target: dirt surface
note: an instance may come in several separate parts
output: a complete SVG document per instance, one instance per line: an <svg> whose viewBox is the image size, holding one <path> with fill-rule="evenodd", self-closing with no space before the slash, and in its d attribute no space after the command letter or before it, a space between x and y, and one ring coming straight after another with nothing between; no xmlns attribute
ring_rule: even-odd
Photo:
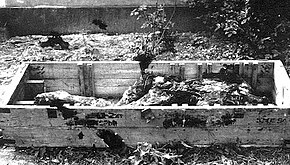
<svg viewBox="0 0 290 165"><path fill-rule="evenodd" d="M15 148L13 147L4 147L0 149L0 164L3 165L37 165L37 163L33 160L32 156L24 155L25 154L20 154L15 152Z"/></svg>

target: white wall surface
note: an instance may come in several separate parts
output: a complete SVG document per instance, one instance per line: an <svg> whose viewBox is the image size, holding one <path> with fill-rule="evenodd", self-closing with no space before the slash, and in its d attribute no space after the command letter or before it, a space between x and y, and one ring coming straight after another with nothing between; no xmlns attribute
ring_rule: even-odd
<svg viewBox="0 0 290 165"><path fill-rule="evenodd" d="M0 0L0 7L5 7L6 6L5 1L6 0Z"/></svg>
<svg viewBox="0 0 290 165"><path fill-rule="evenodd" d="M111 6L132 6L147 5L151 6L153 5L155 6L157 1L160 4L165 4L170 6L177 5L183 5L185 4L184 0L6 0L6 6L7 7L29 7L50 6L54 6L75 7L90 7ZM5 1L5 0L0 0L1 1Z"/></svg>

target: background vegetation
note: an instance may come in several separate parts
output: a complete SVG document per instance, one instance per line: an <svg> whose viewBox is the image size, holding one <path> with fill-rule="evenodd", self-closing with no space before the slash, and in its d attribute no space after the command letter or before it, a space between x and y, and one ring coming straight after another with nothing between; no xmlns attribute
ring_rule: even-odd
<svg viewBox="0 0 290 165"><path fill-rule="evenodd" d="M290 1L276 0L187 0L188 5L193 8L201 8L205 11L198 17L203 20L203 21L206 26L210 28L212 32L222 38L222 39L234 42L238 44L238 50L241 54L258 59L281 59L284 63L287 54L289 54L290 42L290 14L288 10L290 6Z"/></svg>

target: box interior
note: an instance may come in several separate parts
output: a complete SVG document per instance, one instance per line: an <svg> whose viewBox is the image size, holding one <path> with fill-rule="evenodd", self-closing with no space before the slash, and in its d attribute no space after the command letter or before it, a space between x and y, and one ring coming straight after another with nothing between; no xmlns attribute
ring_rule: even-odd
<svg viewBox="0 0 290 165"><path fill-rule="evenodd" d="M11 96L7 100L7 105L33 105L34 97L38 94L46 92L50 92L59 90L63 90L73 95L90 96L117 100L122 97L125 90L137 80L141 77L139 62L89 62L61 62L27 63L23 69L14 79L12 85L14 85L11 92ZM146 72L171 75L180 75L184 80L193 79L202 79L206 73L219 73L220 69L226 65L232 67L235 73L239 74L254 90L258 95L265 95L272 100L274 105L279 106L288 106L290 104L287 98L290 96L289 88L287 86L290 82L289 78L281 62L272 60L274 61L193 61L160 61L151 63Z"/></svg>

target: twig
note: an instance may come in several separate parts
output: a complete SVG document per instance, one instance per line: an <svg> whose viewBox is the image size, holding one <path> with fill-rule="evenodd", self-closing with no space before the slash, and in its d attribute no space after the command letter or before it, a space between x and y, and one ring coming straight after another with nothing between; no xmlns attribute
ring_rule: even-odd
<svg viewBox="0 0 290 165"><path fill-rule="evenodd" d="M176 11L176 7L177 3L176 1L178 0L175 0L174 10L173 11L170 18L167 22L166 26L165 24L165 29L164 29L160 38L158 42L157 41L157 45L161 43L159 42L161 42L163 37L164 37L166 29L173 18L174 15Z"/></svg>

